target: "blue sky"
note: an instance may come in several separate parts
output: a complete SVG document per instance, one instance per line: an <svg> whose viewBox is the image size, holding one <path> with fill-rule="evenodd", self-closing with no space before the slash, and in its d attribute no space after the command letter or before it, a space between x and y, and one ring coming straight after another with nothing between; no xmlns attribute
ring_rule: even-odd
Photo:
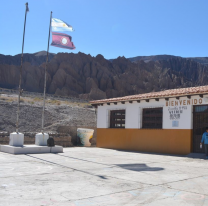
<svg viewBox="0 0 208 206"><path fill-rule="evenodd" d="M120 56L130 57L151 55L168 54L185 57L201 57L208 56L208 0L28 0L30 12L28 13L26 31L24 53L33 53L47 49L48 30L50 15L50 11L53 11L53 17L61 19L74 27L75 32L71 33L72 39L76 47L75 53L82 52L94 56L101 54L108 59ZM26 0L1 0L0 15L0 26L1 30L0 37L0 53L7 55L15 55L21 52L25 7ZM56 53L61 52L73 52L70 50L63 49L50 46L50 52Z"/></svg>

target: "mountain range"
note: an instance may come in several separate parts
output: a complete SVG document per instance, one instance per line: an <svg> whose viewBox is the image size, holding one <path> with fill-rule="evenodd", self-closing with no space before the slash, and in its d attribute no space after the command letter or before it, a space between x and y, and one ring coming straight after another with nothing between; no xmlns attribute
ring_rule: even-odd
<svg viewBox="0 0 208 206"><path fill-rule="evenodd" d="M177 88L206 85L208 80L208 57L185 58L169 55L139 56L131 58L119 57L115 59L106 59L100 54L95 57L78 52L78 54L68 53L49 54L49 59L47 77L47 93L68 96L73 96L88 99L99 99L116 97L163 90ZM22 86L24 90L35 92L43 92L44 70L46 55L46 51L42 51L32 54L24 54L23 62L23 82ZM14 89L18 88L19 76L19 71L21 56L20 54L14 56L4 55L0 54L0 87Z"/></svg>

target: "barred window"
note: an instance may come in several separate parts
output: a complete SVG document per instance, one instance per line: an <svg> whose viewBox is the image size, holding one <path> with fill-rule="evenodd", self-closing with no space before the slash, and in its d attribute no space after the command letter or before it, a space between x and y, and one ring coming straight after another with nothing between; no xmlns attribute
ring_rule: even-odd
<svg viewBox="0 0 208 206"><path fill-rule="evenodd" d="M111 111L110 112L110 128L125 128L125 110L113 110Z"/></svg>
<svg viewBox="0 0 208 206"><path fill-rule="evenodd" d="M163 109L162 107L160 108L147 108L143 109L143 115L142 128L147 128L154 129L154 128L158 129L162 129L162 119L163 113Z"/></svg>

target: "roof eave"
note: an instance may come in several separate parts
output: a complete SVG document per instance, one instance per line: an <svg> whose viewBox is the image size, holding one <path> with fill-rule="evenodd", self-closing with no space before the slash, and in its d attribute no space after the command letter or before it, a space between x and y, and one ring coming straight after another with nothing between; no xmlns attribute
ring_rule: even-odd
<svg viewBox="0 0 208 206"><path fill-rule="evenodd" d="M170 96L172 95L167 96L169 95L163 96L158 96L146 98L135 98L122 100L118 100L114 99L116 100L105 99L105 102L104 100L90 101L90 102L92 106L94 105L105 104L109 103L122 102L137 101L145 100L158 99L174 98L181 97L192 96L199 95L203 95L201 94L205 95L208 94L208 92L201 92L199 93L189 93L178 95Z"/></svg>

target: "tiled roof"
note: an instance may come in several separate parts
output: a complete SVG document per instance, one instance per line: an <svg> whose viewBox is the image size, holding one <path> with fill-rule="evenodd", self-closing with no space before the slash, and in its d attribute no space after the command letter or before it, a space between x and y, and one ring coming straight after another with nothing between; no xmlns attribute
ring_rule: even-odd
<svg viewBox="0 0 208 206"><path fill-rule="evenodd" d="M153 92L149 93L134 95L121 97L115 98L105 99L92 101L89 103L93 104L108 103L113 102L130 101L147 99L162 98L164 98L190 95L199 94L208 94L208 85L206 86L192 87L186 88L174 89L157 92Z"/></svg>

